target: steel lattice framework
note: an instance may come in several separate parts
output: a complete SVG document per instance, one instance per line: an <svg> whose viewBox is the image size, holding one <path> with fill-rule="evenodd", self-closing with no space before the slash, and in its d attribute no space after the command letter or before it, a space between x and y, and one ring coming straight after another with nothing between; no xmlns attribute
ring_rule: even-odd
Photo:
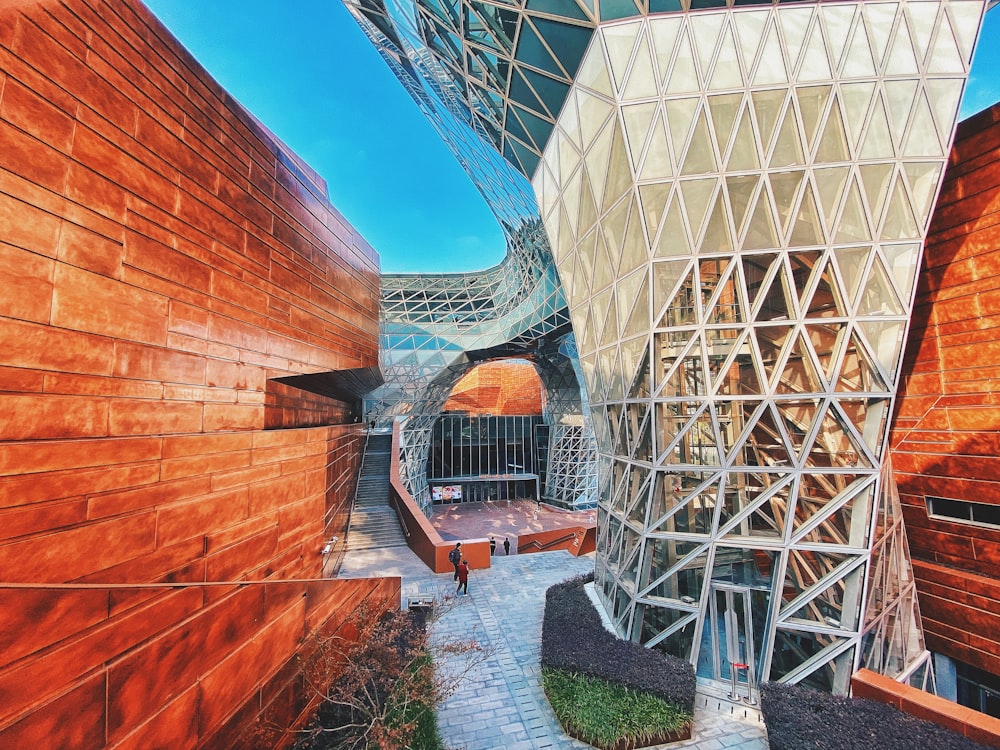
<svg viewBox="0 0 1000 750"><path fill-rule="evenodd" d="M462 123L532 181L579 350L569 359L581 374L598 446L598 590L620 634L690 659L706 677L725 677L724 664L746 660L756 678L808 683L842 693L859 664L922 683L926 660L901 517L888 462L886 436L926 229L942 175L984 7L982 0L726 4L702 7L641 1L410 0L353 8L387 57L422 80L435 99L427 113L446 131ZM507 189L521 191L518 173Z"/></svg>

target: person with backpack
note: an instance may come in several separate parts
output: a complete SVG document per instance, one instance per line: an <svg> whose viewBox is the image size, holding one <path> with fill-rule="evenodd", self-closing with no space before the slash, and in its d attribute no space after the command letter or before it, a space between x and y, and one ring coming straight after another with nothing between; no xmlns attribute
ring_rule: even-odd
<svg viewBox="0 0 1000 750"><path fill-rule="evenodd" d="M459 581L459 565L462 560L461 544L459 541L449 553L448 558L449 562L453 564L454 570L454 580Z"/></svg>

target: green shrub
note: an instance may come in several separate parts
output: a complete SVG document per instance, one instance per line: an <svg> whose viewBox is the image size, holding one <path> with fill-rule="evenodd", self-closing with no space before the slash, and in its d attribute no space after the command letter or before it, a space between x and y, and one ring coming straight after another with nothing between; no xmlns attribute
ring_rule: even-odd
<svg viewBox="0 0 1000 750"><path fill-rule="evenodd" d="M577 738L599 747L612 747L623 740L634 748L661 742L665 738L680 735L689 729L692 719L690 714L679 707L647 693L640 692L596 678L552 668L542 668L543 686L553 710L568 733Z"/></svg>

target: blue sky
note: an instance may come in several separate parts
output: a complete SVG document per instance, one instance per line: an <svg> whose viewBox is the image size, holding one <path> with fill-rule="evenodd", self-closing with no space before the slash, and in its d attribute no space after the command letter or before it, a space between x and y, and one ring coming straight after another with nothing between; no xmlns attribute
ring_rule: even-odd
<svg viewBox="0 0 1000 750"><path fill-rule="evenodd" d="M383 273L480 271L500 261L506 249L502 232L478 192L338 0L145 0L150 8L214 78L327 180L331 202L380 254ZM1000 11L988 12L962 110L963 119L1000 99Z"/></svg>

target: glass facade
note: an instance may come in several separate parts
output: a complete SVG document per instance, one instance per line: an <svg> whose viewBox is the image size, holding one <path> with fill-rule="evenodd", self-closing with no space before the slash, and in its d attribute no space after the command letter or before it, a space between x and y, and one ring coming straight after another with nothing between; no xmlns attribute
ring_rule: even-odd
<svg viewBox="0 0 1000 750"><path fill-rule="evenodd" d="M927 665L899 505L889 469L886 436L924 238L946 159L984 6L980 0L807 3L656 7L655 2L416 2L354 10L364 23L399 22L396 49L430 76L452 123L463 122L531 180L575 338L567 356L580 377L597 447L598 550L596 575L600 595L620 634L691 660L703 677L728 680L731 663L746 663L740 679L802 682L843 694L860 665L923 684Z"/></svg>

